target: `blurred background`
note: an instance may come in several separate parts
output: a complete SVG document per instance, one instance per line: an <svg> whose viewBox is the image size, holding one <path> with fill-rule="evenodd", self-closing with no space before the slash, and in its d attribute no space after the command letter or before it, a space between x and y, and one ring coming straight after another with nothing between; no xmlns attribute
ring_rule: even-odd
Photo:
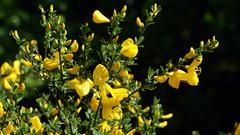
<svg viewBox="0 0 240 135"><path fill-rule="evenodd" d="M157 22L146 31L145 36L144 47L140 51L138 60L139 66L133 67L137 78L143 78L146 74L147 70L149 66L156 68L164 64L170 59L176 62L178 58L184 56L188 51L191 46L198 47L201 40L205 41L215 35L220 43L219 48L213 53L205 54L204 60L201 66L203 72L199 75L200 81L199 87L193 87L182 84L179 90L172 89L166 84L161 85L157 90L148 92L143 95L148 95L146 104L151 104L152 95L155 95L160 98L166 113L171 112L175 115L169 122L169 126L159 131L159 134L167 134L171 135L182 134L189 135L193 130L197 130L203 135L213 135L222 132L228 132L232 130L235 122L240 122L240 81L239 77L240 65L240 25L240 19L238 16L238 10L240 6L240 1L236 0L203 0L199 1L185 0L161 0L162 12L158 15ZM13 60L15 55L19 49L14 40L9 35L9 31L17 29L20 36L30 39L34 38L41 42L44 34L44 30L40 25L40 12L38 8L39 3L43 5L43 7L48 8L50 3L53 3L59 13L64 16L69 38L79 38L79 28L81 23L90 22L93 31L98 35L106 26L101 26L91 23L91 15L96 8L100 10L107 16L111 16L113 9L121 10L124 4L128 5L127 17L122 26L128 28L123 30L120 40L123 40L128 37L133 37L138 34L135 19L138 15L144 18L144 8L149 7L149 0L121 0L108 2L110 0L93 1L86 0L76 1L54 0L0 0L0 65L4 62Z"/></svg>

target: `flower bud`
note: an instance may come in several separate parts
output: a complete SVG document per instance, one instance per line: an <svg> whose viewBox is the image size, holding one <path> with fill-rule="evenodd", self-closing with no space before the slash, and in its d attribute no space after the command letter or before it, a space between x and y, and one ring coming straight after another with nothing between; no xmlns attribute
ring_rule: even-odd
<svg viewBox="0 0 240 135"><path fill-rule="evenodd" d="M138 27L143 27L144 26L144 22L143 24L139 17L136 18L136 23Z"/></svg>
<svg viewBox="0 0 240 135"><path fill-rule="evenodd" d="M78 51L79 44L78 46L77 40L74 40L70 47L71 51L74 53Z"/></svg>
<svg viewBox="0 0 240 135"><path fill-rule="evenodd" d="M166 127L168 123L169 122L165 121L160 123L157 125L157 127L162 128Z"/></svg>
<svg viewBox="0 0 240 135"><path fill-rule="evenodd" d="M95 10L92 17L93 22L98 24L103 23L108 23L111 21L109 19L102 14L99 10Z"/></svg>
<svg viewBox="0 0 240 135"><path fill-rule="evenodd" d="M168 79L167 75L161 75L159 76L154 76L154 79L160 83L162 83L166 82L167 78Z"/></svg>

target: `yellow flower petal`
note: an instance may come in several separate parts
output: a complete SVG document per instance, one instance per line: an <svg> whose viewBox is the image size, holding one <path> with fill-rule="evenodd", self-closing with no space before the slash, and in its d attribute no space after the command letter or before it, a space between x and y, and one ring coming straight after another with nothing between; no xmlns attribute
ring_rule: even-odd
<svg viewBox="0 0 240 135"><path fill-rule="evenodd" d="M97 98L97 95L94 93L91 99L90 105L92 109L96 112L100 102Z"/></svg>
<svg viewBox="0 0 240 135"><path fill-rule="evenodd" d="M30 120L32 124L33 129L37 132L41 130L42 128L42 124L38 116L35 116L30 119Z"/></svg>
<svg viewBox="0 0 240 135"><path fill-rule="evenodd" d="M6 78L5 78L2 80L3 88L7 90L11 90L13 88L11 86Z"/></svg>
<svg viewBox="0 0 240 135"><path fill-rule="evenodd" d="M121 65L120 62L116 61L118 62L114 62L111 68L111 70L117 72L119 70L120 70Z"/></svg>
<svg viewBox="0 0 240 135"><path fill-rule="evenodd" d="M160 83L162 83L166 82L168 78L167 75L161 75L159 76L155 76L154 79Z"/></svg>
<svg viewBox="0 0 240 135"><path fill-rule="evenodd" d="M195 69L193 68L188 68L188 81L187 79L188 84L194 86L198 85L199 81L199 79Z"/></svg>
<svg viewBox="0 0 240 135"><path fill-rule="evenodd" d="M143 127L144 123L144 122L141 116L138 116L137 120L138 118L138 125L139 127Z"/></svg>
<svg viewBox="0 0 240 135"><path fill-rule="evenodd" d="M143 27L144 26L144 22L143 24L139 17L136 18L136 23L138 27Z"/></svg>
<svg viewBox="0 0 240 135"><path fill-rule="evenodd" d="M178 69L175 71L174 72L174 76L181 81L185 81L188 80L188 75L185 71Z"/></svg>
<svg viewBox="0 0 240 135"><path fill-rule="evenodd" d="M38 61L42 60L42 56L38 54L33 54L33 58Z"/></svg>
<svg viewBox="0 0 240 135"><path fill-rule="evenodd" d="M59 110L58 109L54 107L51 111L51 113L50 111L51 116L56 116L59 112Z"/></svg>
<svg viewBox="0 0 240 135"><path fill-rule="evenodd" d="M55 61L60 61L60 55L58 51L57 51L53 53L53 55L55 59Z"/></svg>
<svg viewBox="0 0 240 135"><path fill-rule="evenodd" d="M0 102L0 117L4 115L5 112L4 111L3 105L1 101Z"/></svg>
<svg viewBox="0 0 240 135"><path fill-rule="evenodd" d="M25 89L25 84L24 83L20 83L19 89L20 91L24 91Z"/></svg>
<svg viewBox="0 0 240 135"><path fill-rule="evenodd" d="M120 52L123 56L130 58L133 58L137 55L138 51L138 46L134 44L133 40L130 38L129 38L122 43L122 48Z"/></svg>
<svg viewBox="0 0 240 135"><path fill-rule="evenodd" d="M108 23L111 21L109 19L102 14L99 10L95 10L92 17L93 22L98 24L103 23Z"/></svg>
<svg viewBox="0 0 240 135"><path fill-rule="evenodd" d="M3 133L6 135L10 135L14 128L12 124L9 124L8 126L3 129Z"/></svg>
<svg viewBox="0 0 240 135"><path fill-rule="evenodd" d="M202 56L198 56L198 57L193 60L193 61L189 66L189 68L193 68L198 67L201 63L203 59L203 57Z"/></svg>
<svg viewBox="0 0 240 135"><path fill-rule="evenodd" d="M54 60L50 59L47 57L46 57L43 62L43 67L47 70L53 70L57 68L60 64L60 63Z"/></svg>
<svg viewBox="0 0 240 135"><path fill-rule="evenodd" d="M124 88L115 88L117 89L112 89L112 91L110 92L112 96L118 100L119 101L120 101L125 98L128 97L128 90Z"/></svg>
<svg viewBox="0 0 240 135"><path fill-rule="evenodd" d="M166 121L159 123L158 127L161 128L163 128L167 126L168 122Z"/></svg>
<svg viewBox="0 0 240 135"><path fill-rule="evenodd" d="M75 86L75 89L77 93L80 97L86 96L89 92L90 90L93 86L93 82L89 79L80 84Z"/></svg>
<svg viewBox="0 0 240 135"><path fill-rule="evenodd" d="M94 70L93 75L93 81L95 85L99 85L104 83L108 81L109 79L109 75L108 71L102 64L98 64Z"/></svg>
<svg viewBox="0 0 240 135"><path fill-rule="evenodd" d="M119 72L119 76L124 78L128 78L129 74L127 70L122 70Z"/></svg>
<svg viewBox="0 0 240 135"><path fill-rule="evenodd" d="M192 59L195 55L195 50L191 47L189 52L183 57L187 59Z"/></svg>
<svg viewBox="0 0 240 135"><path fill-rule="evenodd" d="M75 66L75 67L67 69L67 72L71 74L77 74L79 71L80 70L80 66Z"/></svg>
<svg viewBox="0 0 240 135"><path fill-rule="evenodd" d="M164 115L161 116L162 119L169 119L173 117L173 114L171 113Z"/></svg>
<svg viewBox="0 0 240 135"><path fill-rule="evenodd" d="M0 72L1 70L1 75L5 75L10 73L12 69L12 67L8 64L10 63L4 62L1 67Z"/></svg>
<svg viewBox="0 0 240 135"><path fill-rule="evenodd" d="M119 120L122 119L123 113L122 115L122 110L120 106L121 105L117 106L113 108L111 113L112 113L111 115L111 119L115 119Z"/></svg>
<svg viewBox="0 0 240 135"><path fill-rule="evenodd" d="M70 89L74 89L76 85L79 85L80 83L80 81L76 78L75 78L71 80L67 82L67 83L70 88Z"/></svg>
<svg viewBox="0 0 240 135"><path fill-rule="evenodd" d="M174 75L174 72L173 75L169 77L168 84L172 87L178 89L180 84L180 80Z"/></svg>
<svg viewBox="0 0 240 135"><path fill-rule="evenodd" d="M26 66L30 68L34 67L33 66L31 62L30 61L22 60L22 63Z"/></svg>
<svg viewBox="0 0 240 135"><path fill-rule="evenodd" d="M20 61L19 60L15 60L13 63L13 68L14 72L18 75L20 75Z"/></svg>
<svg viewBox="0 0 240 135"><path fill-rule="evenodd" d="M77 40L74 40L70 47L71 51L74 53L78 51L79 45L77 42Z"/></svg>
<svg viewBox="0 0 240 135"><path fill-rule="evenodd" d="M64 59L69 62L72 60L73 56L73 54L69 53L71 54L66 54L64 55Z"/></svg>
<svg viewBox="0 0 240 135"><path fill-rule="evenodd" d="M14 83L19 81L19 79L18 75L14 72L10 74L6 77L5 78L9 81L13 82Z"/></svg>

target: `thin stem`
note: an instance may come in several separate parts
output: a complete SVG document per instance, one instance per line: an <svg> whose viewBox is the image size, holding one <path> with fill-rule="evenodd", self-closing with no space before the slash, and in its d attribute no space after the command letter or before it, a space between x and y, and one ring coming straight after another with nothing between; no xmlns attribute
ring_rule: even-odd
<svg viewBox="0 0 240 135"><path fill-rule="evenodd" d="M61 53L61 49L59 44L58 47L59 56L60 66L60 72L62 85L64 83L63 80L63 73L62 64Z"/></svg>

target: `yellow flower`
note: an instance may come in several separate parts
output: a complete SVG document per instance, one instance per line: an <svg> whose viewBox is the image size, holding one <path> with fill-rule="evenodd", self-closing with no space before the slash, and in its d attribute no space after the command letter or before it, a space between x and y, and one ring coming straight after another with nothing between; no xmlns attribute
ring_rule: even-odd
<svg viewBox="0 0 240 135"><path fill-rule="evenodd" d="M3 88L7 90L11 90L13 88L11 86L6 78L5 78L2 80Z"/></svg>
<svg viewBox="0 0 240 135"><path fill-rule="evenodd" d="M198 56L198 57L193 60L193 61L189 66L189 68L194 68L198 67L201 63L203 59L203 57L202 56Z"/></svg>
<svg viewBox="0 0 240 135"><path fill-rule="evenodd" d="M54 58L56 61L60 61L60 53L57 51L56 50L53 54Z"/></svg>
<svg viewBox="0 0 240 135"><path fill-rule="evenodd" d="M187 81L188 79L188 75L185 71L178 69L176 71L168 73L170 74L168 82L171 87L178 89L180 84L180 81Z"/></svg>
<svg viewBox="0 0 240 135"><path fill-rule="evenodd" d="M93 22L98 24L103 23L108 23L111 21L109 19L102 14L99 10L95 10L92 17Z"/></svg>
<svg viewBox="0 0 240 135"><path fill-rule="evenodd" d="M143 24L139 17L136 18L136 23L138 27L143 27L144 26L144 22Z"/></svg>
<svg viewBox="0 0 240 135"><path fill-rule="evenodd" d="M197 74L195 68L188 68L188 81L187 79L188 84L194 86L198 85L199 81L198 75Z"/></svg>
<svg viewBox="0 0 240 135"><path fill-rule="evenodd" d="M79 45L77 42L77 40L74 40L70 47L71 51L74 53L78 51Z"/></svg>
<svg viewBox="0 0 240 135"><path fill-rule="evenodd" d="M162 119L169 119L173 117L173 114L171 113L164 115L161 116Z"/></svg>
<svg viewBox="0 0 240 135"><path fill-rule="evenodd" d="M107 121L105 121L103 122L98 125L100 128L100 132L102 133L106 133L111 130L111 128L108 124Z"/></svg>
<svg viewBox="0 0 240 135"><path fill-rule="evenodd" d="M154 79L160 83L162 83L166 82L167 78L168 79L167 75L161 75L159 76L155 76Z"/></svg>
<svg viewBox="0 0 240 135"><path fill-rule="evenodd" d="M10 73L7 77L6 75L5 79L14 83L18 81L19 81L20 78L19 77L15 72Z"/></svg>
<svg viewBox="0 0 240 135"><path fill-rule="evenodd" d="M128 111L134 114L136 113L135 108L129 105L128 104L128 108L126 109L130 110Z"/></svg>
<svg viewBox="0 0 240 135"><path fill-rule="evenodd" d="M144 111L145 113L149 111L150 109L150 107L148 105L147 107L143 109L143 113Z"/></svg>
<svg viewBox="0 0 240 135"><path fill-rule="evenodd" d="M124 78L128 78L129 74L127 70L122 70L119 72L119 76Z"/></svg>
<svg viewBox="0 0 240 135"><path fill-rule="evenodd" d="M20 75L20 61L19 60L15 60L13 63L13 72L17 74L18 75Z"/></svg>
<svg viewBox="0 0 240 135"><path fill-rule="evenodd" d="M157 125L159 128L163 128L167 126L168 122L167 121L163 121L165 122L162 122Z"/></svg>
<svg viewBox="0 0 240 135"><path fill-rule="evenodd" d="M74 106L78 106L80 104L81 100L78 98L75 102Z"/></svg>
<svg viewBox="0 0 240 135"><path fill-rule="evenodd" d="M4 115L5 112L4 111L3 105L1 101L0 102L0 117Z"/></svg>
<svg viewBox="0 0 240 135"><path fill-rule="evenodd" d="M114 8L113 13L113 17L116 17L117 16L117 12Z"/></svg>
<svg viewBox="0 0 240 135"><path fill-rule="evenodd" d="M92 33L87 37L87 39L90 43L94 38L94 35L96 34Z"/></svg>
<svg viewBox="0 0 240 135"><path fill-rule="evenodd" d="M138 51L138 47L135 43L134 45L134 41L130 38L126 39L122 44L122 48L120 52L120 53L126 57L131 58L133 58L137 55Z"/></svg>
<svg viewBox="0 0 240 135"><path fill-rule="evenodd" d="M51 116L56 116L59 112L59 110L58 109L54 107L51 111L51 113L50 111Z"/></svg>
<svg viewBox="0 0 240 135"><path fill-rule="evenodd" d="M97 94L94 93L91 99L90 105L92 109L96 112L99 105L99 101L100 102L97 98Z"/></svg>
<svg viewBox="0 0 240 135"><path fill-rule="evenodd" d="M76 78L73 79L67 82L68 85L70 89L74 89L76 85L79 85L80 83L80 81Z"/></svg>
<svg viewBox="0 0 240 135"><path fill-rule="evenodd" d="M31 62L26 60L22 60L22 63L26 66L30 68L34 67L33 66Z"/></svg>
<svg viewBox="0 0 240 135"><path fill-rule="evenodd" d="M24 91L25 89L25 84L24 83L20 83L19 88L20 91Z"/></svg>
<svg viewBox="0 0 240 135"><path fill-rule="evenodd" d="M113 107L119 105L121 100L122 100L127 97L128 97L127 89L123 88L112 89L110 85L106 83L105 83L101 85L100 84L99 88L101 92L103 108L102 111L102 115L103 119L112 119L117 115L112 115L117 112L115 111L117 110L113 110ZM111 97L107 97L108 93L112 96Z"/></svg>
<svg viewBox="0 0 240 135"><path fill-rule="evenodd" d="M2 65L0 70L1 74L1 75L5 75L10 73L12 71L12 67L6 62L5 61Z"/></svg>
<svg viewBox="0 0 240 135"><path fill-rule="evenodd" d="M120 83L117 79L113 81L113 85L116 87L120 87L121 85L121 81Z"/></svg>
<svg viewBox="0 0 240 135"><path fill-rule="evenodd" d="M82 107L79 107L76 111L77 114L79 114L82 109Z"/></svg>
<svg viewBox="0 0 240 135"><path fill-rule="evenodd" d="M111 117L113 119L117 119L118 120L122 119L123 116L121 106L120 105L113 108L111 114L112 112Z"/></svg>
<svg viewBox="0 0 240 135"><path fill-rule="evenodd" d="M174 76L170 76L168 82L169 85L174 88L178 89L180 84L180 80L178 79L173 75Z"/></svg>
<svg viewBox="0 0 240 135"><path fill-rule="evenodd" d="M144 122L141 116L138 116L137 120L138 118L138 125L139 127L143 127L144 123Z"/></svg>
<svg viewBox="0 0 240 135"><path fill-rule="evenodd" d="M192 59L195 55L195 50L191 47L189 52L183 57L187 59Z"/></svg>
<svg viewBox="0 0 240 135"><path fill-rule="evenodd" d="M66 54L64 55L64 59L69 62L72 60L73 56L73 54L69 53L71 54Z"/></svg>
<svg viewBox="0 0 240 135"><path fill-rule="evenodd" d="M67 69L67 72L71 74L77 74L79 71L80 70L80 66L75 66L75 67Z"/></svg>
<svg viewBox="0 0 240 135"><path fill-rule="evenodd" d="M140 97L140 95L139 91L138 91L134 93L133 96L133 97L138 98Z"/></svg>
<svg viewBox="0 0 240 135"><path fill-rule="evenodd" d="M80 97L86 96L89 92L90 90L93 86L93 82L89 79L85 80L87 81L82 82L82 83L77 85L73 88L75 88L75 90Z"/></svg>
<svg viewBox="0 0 240 135"><path fill-rule="evenodd" d="M33 129L37 132L41 131L40 132L43 130L42 124L38 116L35 116L30 119L30 120L32 124Z"/></svg>
<svg viewBox="0 0 240 135"><path fill-rule="evenodd" d="M43 67L47 70L53 70L57 68L60 64L58 61L51 59L50 59L47 57L46 57L43 62Z"/></svg>
<svg viewBox="0 0 240 135"><path fill-rule="evenodd" d="M124 5L121 11L122 12L126 12L127 8L127 7L128 6Z"/></svg>
<svg viewBox="0 0 240 135"><path fill-rule="evenodd" d="M94 70L93 75L93 79L94 85L99 85L104 83L108 81L109 79L109 75L108 71L102 64L98 64Z"/></svg>
<svg viewBox="0 0 240 135"><path fill-rule="evenodd" d="M3 129L3 133L6 135L10 135L14 128L12 124L9 124L8 126Z"/></svg>
<svg viewBox="0 0 240 135"><path fill-rule="evenodd" d="M117 72L119 70L120 70L121 65L119 61L115 62L114 62L111 68L111 70Z"/></svg>
<svg viewBox="0 0 240 135"><path fill-rule="evenodd" d="M42 60L42 56L38 54L33 54L33 58L38 61Z"/></svg>

